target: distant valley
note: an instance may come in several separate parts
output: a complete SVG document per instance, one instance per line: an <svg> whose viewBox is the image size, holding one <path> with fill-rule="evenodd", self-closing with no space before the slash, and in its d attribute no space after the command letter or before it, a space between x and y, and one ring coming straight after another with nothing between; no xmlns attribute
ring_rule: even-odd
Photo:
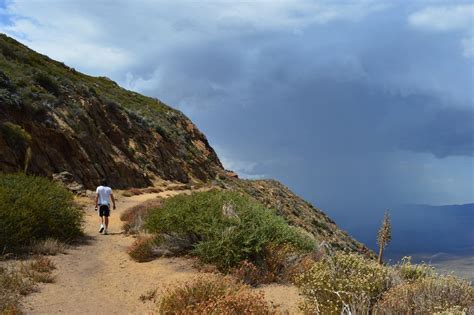
<svg viewBox="0 0 474 315"><path fill-rule="evenodd" d="M414 261L418 262L423 261L432 263L441 270L454 270L459 274L474 281L474 204L465 204L463 205L446 205L442 206L422 205L403 205L391 207L390 212L392 223L392 240L386 251L386 258L395 263L404 256L412 256ZM376 235L380 222L374 219L358 226L354 225L346 226L350 233L371 248L376 249Z"/></svg>

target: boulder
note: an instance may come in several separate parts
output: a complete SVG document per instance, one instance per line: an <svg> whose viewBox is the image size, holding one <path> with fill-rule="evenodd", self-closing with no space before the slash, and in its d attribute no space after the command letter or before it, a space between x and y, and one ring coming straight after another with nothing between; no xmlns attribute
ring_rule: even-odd
<svg viewBox="0 0 474 315"><path fill-rule="evenodd" d="M239 178L239 177L237 173L231 170L225 170L225 172L228 177L235 178Z"/></svg>
<svg viewBox="0 0 474 315"><path fill-rule="evenodd" d="M84 195L86 194L86 190L85 190L83 185L77 182L72 174L66 171L65 171L58 173L54 173L52 176L53 181L60 183L66 187L66 188L72 192L77 195Z"/></svg>

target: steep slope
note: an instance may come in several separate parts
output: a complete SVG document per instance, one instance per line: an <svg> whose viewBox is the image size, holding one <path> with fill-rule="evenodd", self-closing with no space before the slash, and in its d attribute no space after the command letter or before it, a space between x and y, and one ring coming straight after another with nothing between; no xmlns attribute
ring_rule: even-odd
<svg viewBox="0 0 474 315"><path fill-rule="evenodd" d="M30 154L29 172L50 177L54 173L65 171L72 173L77 181L89 188L94 187L100 178L107 177L113 186L118 188L135 186L140 187L149 185L154 177L185 182L193 180L209 180L222 171L221 163L205 137L187 117L159 101L121 88L115 82L103 77L90 77L35 52L5 35L0 36L0 171L18 171L24 169L25 161ZM29 146L32 154L27 153Z"/></svg>
<svg viewBox="0 0 474 315"><path fill-rule="evenodd" d="M229 178L225 182L227 187L250 195L259 202L272 209L276 210L277 214L285 218L289 224L299 227L312 234L319 243L326 242L331 248L353 252L357 252L368 255L373 254L366 246L352 238L344 231L339 228L334 221L329 218L324 212L318 209L295 194L285 186L279 182L274 180L245 180Z"/></svg>

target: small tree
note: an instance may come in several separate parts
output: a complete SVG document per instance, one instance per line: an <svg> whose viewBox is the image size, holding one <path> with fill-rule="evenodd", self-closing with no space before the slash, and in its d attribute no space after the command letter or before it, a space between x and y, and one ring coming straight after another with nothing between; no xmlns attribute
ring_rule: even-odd
<svg viewBox="0 0 474 315"><path fill-rule="evenodd" d="M378 232L377 241L377 242L379 246L379 251L378 260L379 264L382 264L382 258L384 249L388 244L391 240L391 228L390 217L387 209L384 215L384 218L381 226Z"/></svg>

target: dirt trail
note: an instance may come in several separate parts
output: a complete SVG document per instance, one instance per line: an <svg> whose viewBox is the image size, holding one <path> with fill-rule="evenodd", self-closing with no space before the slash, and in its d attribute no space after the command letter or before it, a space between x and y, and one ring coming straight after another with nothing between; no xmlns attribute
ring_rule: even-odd
<svg viewBox="0 0 474 315"><path fill-rule="evenodd" d="M186 191L175 192L169 191L157 194L146 194L127 198L121 197L117 204L117 210L112 211L109 229L109 235L102 235L98 233L98 217L91 207L85 217L85 233L90 239L88 244L75 247L69 250L66 255L60 255L51 257L57 267L56 274L56 283L41 285L39 292L27 296L24 301L24 309L29 314L153 314L156 307L153 302L142 303L138 297L150 290L167 287L177 282L184 282L203 274L194 268L191 260L182 258L162 258L146 263L137 263L131 260L125 251L134 241L134 237L123 235L121 227L120 214L127 209L141 202L158 196L165 197ZM275 285L262 288L269 300L281 305L292 313L295 313L298 296L295 288Z"/></svg>

